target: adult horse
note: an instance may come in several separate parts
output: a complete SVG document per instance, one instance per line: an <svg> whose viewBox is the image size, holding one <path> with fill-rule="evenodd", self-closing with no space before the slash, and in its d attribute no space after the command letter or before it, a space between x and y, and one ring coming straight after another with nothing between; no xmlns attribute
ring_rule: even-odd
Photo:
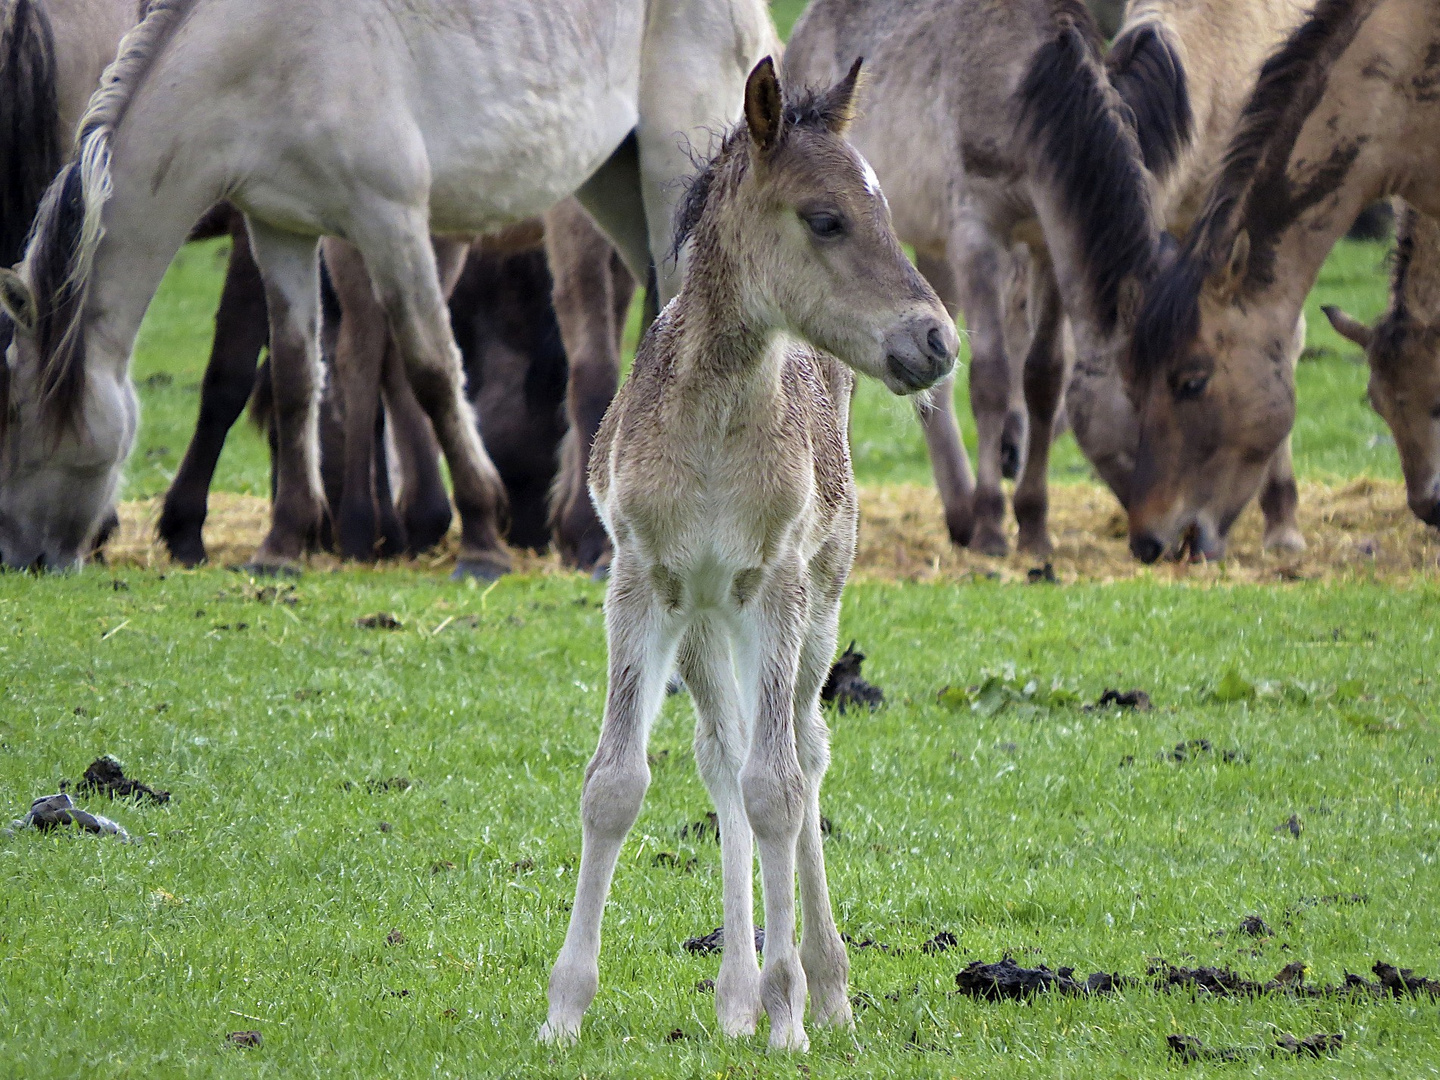
<svg viewBox="0 0 1440 1080"><path fill-rule="evenodd" d="M739 0L720 9L697 0L447 0L421 7L398 0L338 0L304 5L255 0L239 16L232 0L157 0L131 33L82 121L77 155L49 188L20 272L0 272L0 299L17 326L8 359L10 407L0 450L0 554L8 565L74 566L114 491L137 424L128 358L145 308L190 227L212 203L227 197L247 215L252 248L266 286L276 403L278 474L273 523L254 560L261 567L283 567L298 558L324 513L316 448L317 244L321 234L344 238L360 249L412 383L446 454L462 524L460 573L492 577L509 567L497 528L503 489L476 431L445 309L429 234L477 235L542 211L573 192L590 209L638 277L667 246L678 180L692 169L685 137L697 142L738 115L745 75L774 42L767 9L759 0ZM662 295L672 295L680 268L656 259Z"/></svg>
<svg viewBox="0 0 1440 1080"><path fill-rule="evenodd" d="M916 250L917 264L951 311L964 311L971 349L970 387L979 438L976 480L959 442L951 382L941 383L935 407L921 414L952 540L997 555L1006 551L1001 483L1007 427L1022 466L1014 497L1020 549L1040 555L1052 549L1046 522L1048 454L1065 371L1061 315L1069 316L1078 352L1115 362L1128 343L1128 317L1153 267L1159 229L1150 185L1128 111L1107 81L1096 23L1080 0L923 0L913 3L815 0L795 27L785 57L786 81L822 85L834 81L856 55L865 55L870 76L865 107L849 138L870 160L893 209L896 231ZM1027 419L1015 408L1002 298L1006 252L1018 241L1031 250L1031 340L1021 368Z"/></svg>
<svg viewBox="0 0 1440 1080"><path fill-rule="evenodd" d="M1130 374L1141 421L1130 521L1130 547L1137 557L1150 562L1188 539L1192 550L1218 558L1230 525L1260 484L1269 458L1291 429L1295 407L1293 371L1286 361L1302 306L1326 256L1362 207L1376 198L1396 193L1425 215L1440 214L1440 17L1434 4L1423 0L1324 0L1266 64L1245 106L1224 163L1182 251L1151 285L1137 327Z"/></svg>
<svg viewBox="0 0 1440 1080"><path fill-rule="evenodd" d="M1305 0L1135 0L1106 58L1108 78L1134 115L1140 149L1155 185L1158 216L1170 233L1183 238L1193 226L1211 180L1221 166L1228 141L1263 61L1309 13ZM1139 424L1119 367L1111 357L1079 354L1066 391L1067 412L1080 448L1123 505L1129 507ZM1295 520L1297 496L1288 437L1272 457L1259 500L1265 515L1264 548L1294 549L1305 545ZM1287 355L1293 366L1304 342L1303 319Z"/></svg>

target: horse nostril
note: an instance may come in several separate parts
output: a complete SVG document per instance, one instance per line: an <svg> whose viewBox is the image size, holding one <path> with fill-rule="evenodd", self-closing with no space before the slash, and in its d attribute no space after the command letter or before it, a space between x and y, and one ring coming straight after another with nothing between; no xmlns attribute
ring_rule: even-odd
<svg viewBox="0 0 1440 1080"><path fill-rule="evenodd" d="M1160 541L1150 534L1146 533L1131 537L1130 548L1133 555L1143 563L1148 564L1155 562L1161 555L1164 549Z"/></svg>
<svg viewBox="0 0 1440 1080"><path fill-rule="evenodd" d="M942 361L948 357L948 352L943 335L938 327L933 327L929 330L926 340L930 352L933 358Z"/></svg>

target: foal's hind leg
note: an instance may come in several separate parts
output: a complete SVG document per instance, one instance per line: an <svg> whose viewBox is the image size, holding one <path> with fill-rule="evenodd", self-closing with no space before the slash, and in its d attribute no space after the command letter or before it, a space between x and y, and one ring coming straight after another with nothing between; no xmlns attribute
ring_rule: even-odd
<svg viewBox="0 0 1440 1080"><path fill-rule="evenodd" d="M713 626L702 622L687 632L677 659L679 671L692 698L697 716L695 747L697 766L714 803L719 823L723 873L724 949L715 991L717 1017L721 1033L732 1038L753 1035L761 1007L761 974L754 947L753 878L753 839L738 780L748 749L747 729L727 638Z"/></svg>
<svg viewBox="0 0 1440 1080"><path fill-rule="evenodd" d="M597 992L601 921L605 902L623 840L638 815L650 778L646 749L651 724L659 710L676 647L644 571L617 558L606 601L609 684L598 747L587 768L581 797L582 847L575 899L565 940L550 976L548 1017L538 1034L540 1041L569 1043L577 1040L583 1015Z"/></svg>
<svg viewBox="0 0 1440 1080"><path fill-rule="evenodd" d="M491 580L509 571L511 559L500 541L500 518L506 504L502 482L480 439L472 407L465 395L462 361L451 332L437 257L421 215L405 210L405 228L358 240L378 298L387 314L391 332L408 371L416 396L429 416L448 463L462 526L461 547L455 577L474 576ZM464 255L447 247L447 261Z"/></svg>
<svg viewBox="0 0 1440 1080"><path fill-rule="evenodd" d="M1031 262L1031 308L1035 314L1032 340L1025 360L1024 377L1025 402L1029 413L1029 444L1023 473L1014 493L1014 509L1019 528L1017 550L1046 558L1054 550L1048 532L1048 466L1056 412L1061 399L1066 376L1061 304L1058 290L1049 261L1037 255Z"/></svg>
<svg viewBox="0 0 1440 1080"><path fill-rule="evenodd" d="M955 377L953 373L935 386L925 402L917 399L917 407L925 436L937 489L944 507L947 529L953 543L964 546L971 542L974 526L973 508L975 481L961 436L954 401ZM959 306L953 271L947 261L917 253L917 267L936 292L953 318Z"/></svg>
<svg viewBox="0 0 1440 1080"><path fill-rule="evenodd" d="M273 570L290 566L317 537L324 512L320 472L317 424L321 374L317 346L319 287L316 239L278 231L252 219L249 223L252 250L264 281L270 325L271 374L275 406L274 417L276 478L271 529L251 562L256 569Z"/></svg>

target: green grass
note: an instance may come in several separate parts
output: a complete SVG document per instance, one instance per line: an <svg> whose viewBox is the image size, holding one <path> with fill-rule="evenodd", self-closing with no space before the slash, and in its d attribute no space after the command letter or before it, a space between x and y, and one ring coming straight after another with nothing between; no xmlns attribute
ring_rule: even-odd
<svg viewBox="0 0 1440 1080"><path fill-rule="evenodd" d="M406 573L308 575L288 603L257 599L244 578L227 573L93 572L65 578L0 577L0 793L12 814L109 751L134 775L175 792L168 807L89 802L143 838L139 844L25 832L0 843L0 1076L796 1076L796 1064L715 1037L712 997L693 988L718 967L679 948L720 921L718 848L679 836L709 805L694 770L687 698L671 698L652 738L654 784L624 853L606 923L601 988L578 1049L557 1052L532 1043L574 885L581 769L593 747L605 679L600 587L579 579L507 580L486 593ZM823 804L835 827L826 849L840 928L905 951L853 950L852 992L866 996L854 1034L812 1033L811 1075L1069 1077L1169 1075L1163 1036L1178 1030L1220 1045L1268 1046L1275 1032L1345 1031L1345 1048L1334 1061L1257 1063L1278 1075L1411 1077L1440 1074L1440 1031L1434 1002L1210 1002L1134 989L1116 998L990 1005L952 996L954 972L974 958L1142 973L1149 959L1227 964L1260 978L1299 958L1325 983L1384 958L1440 976L1437 683L1431 675L1440 593L1433 587L1174 588L1142 581L1110 586L851 587L842 634L857 638L890 702L880 713L833 717L835 757ZM1150 714L1016 706L993 713L939 704L937 690L1010 670L1094 700L1105 686L1144 686L1157 701ZM1200 736L1241 760L1162 761L1164 749ZM1254 701L1219 703L1211 693L1231 667L1261 688ZM914 948L942 928L959 934L962 951L927 957ZM381 609L403 617L402 631L359 630L352 620ZM262 1050L224 1049L226 1031L260 1029ZM1244 915L1260 914L1276 933L1261 941L1234 932ZM662 850L696 862L690 873L654 862ZM1274 829L1295 812L1305 827L1299 839ZM371 791L365 783L399 776L413 787ZM1365 896L1359 904L1315 903L1334 894Z"/></svg>

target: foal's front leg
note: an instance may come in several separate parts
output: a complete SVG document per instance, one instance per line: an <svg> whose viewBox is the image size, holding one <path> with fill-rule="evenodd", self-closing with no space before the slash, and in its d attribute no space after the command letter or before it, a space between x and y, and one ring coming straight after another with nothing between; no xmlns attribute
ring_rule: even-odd
<svg viewBox="0 0 1440 1080"><path fill-rule="evenodd" d="M749 755L738 777L746 814L760 851L766 933L760 998L770 1019L770 1049L808 1049L803 1023L807 986L795 942L795 880L797 847L805 812L805 783L798 757L793 705L803 630L807 617L800 572L781 569L764 588L749 628L758 661L747 674L756 681L756 712Z"/></svg>
<svg viewBox="0 0 1440 1080"><path fill-rule="evenodd" d="M603 909L623 840L637 817L650 779L646 750L650 726L660 706L675 651L673 635L667 636L659 606L643 571L617 560L606 602L609 678L606 706L598 747L587 768L581 798L582 851L575 898L566 937L549 979L549 1016L538 1032L541 1042L574 1042L578 1037L582 1019L598 988L598 960Z"/></svg>

